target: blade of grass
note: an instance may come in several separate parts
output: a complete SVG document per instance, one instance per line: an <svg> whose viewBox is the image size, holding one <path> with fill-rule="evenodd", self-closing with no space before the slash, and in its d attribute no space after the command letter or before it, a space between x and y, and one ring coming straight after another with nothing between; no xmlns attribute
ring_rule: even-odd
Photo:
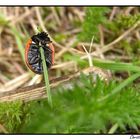
<svg viewBox="0 0 140 140"><path fill-rule="evenodd" d="M43 69L44 77L45 81L45 85L48 98L48 102L52 108L52 96L51 98L50 88L48 74L47 67L44 54L44 51L42 47L40 47L41 59L42 59Z"/></svg>
<svg viewBox="0 0 140 140"><path fill-rule="evenodd" d="M15 27L11 26L11 28L12 32L15 37L17 44L17 46L23 61L25 64L25 47L23 47L23 45L20 34ZM34 76L34 73L27 67L26 67L29 71L32 77Z"/></svg>
<svg viewBox="0 0 140 140"><path fill-rule="evenodd" d="M119 85L119 86L112 90L111 94L114 94L118 92L123 88L131 83L136 79L139 77L140 77L140 73L135 73L137 74L134 74L125 80L120 84Z"/></svg>
<svg viewBox="0 0 140 140"><path fill-rule="evenodd" d="M115 131L117 130L118 126L118 124L117 123L113 125L109 131L108 134L112 134L116 132Z"/></svg>
<svg viewBox="0 0 140 140"><path fill-rule="evenodd" d="M94 58L93 63L94 65L101 68L113 70L118 71L123 71L136 72L140 72L140 67L138 66L132 65L134 64L129 63L115 62L106 60L102 60Z"/></svg>
<svg viewBox="0 0 140 140"><path fill-rule="evenodd" d="M100 99L97 101L101 101L104 100L113 95L117 93L125 87L131 83L136 79L139 77L140 77L140 72L135 74L134 74L125 80L115 88L111 91L111 93Z"/></svg>
<svg viewBox="0 0 140 140"><path fill-rule="evenodd" d="M23 23L20 24L26 37L27 40L28 38L29 40L30 36L28 32Z"/></svg>
<svg viewBox="0 0 140 140"><path fill-rule="evenodd" d="M96 58L94 56L94 59L92 59L93 65L101 68L104 69L112 70L116 71L120 71L135 72L140 72L140 67L135 65L131 63L117 62L109 60ZM72 62L73 61L77 61L77 64L81 63L79 62L84 62L88 64L88 61L83 60L80 56L77 56L77 59L73 60L74 57L71 57Z"/></svg>
<svg viewBox="0 0 140 140"><path fill-rule="evenodd" d="M24 49L21 39L20 35L16 29L15 27L11 26L11 31L12 29L13 34L15 37L17 44L18 49L21 55L24 62L25 62L24 53Z"/></svg>

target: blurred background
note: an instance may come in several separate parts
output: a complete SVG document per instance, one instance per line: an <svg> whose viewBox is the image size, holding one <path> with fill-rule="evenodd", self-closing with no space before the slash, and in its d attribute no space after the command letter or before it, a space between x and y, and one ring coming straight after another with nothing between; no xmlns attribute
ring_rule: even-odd
<svg viewBox="0 0 140 140"><path fill-rule="evenodd" d="M140 19L139 12L139 7L1 7L0 10L0 53L0 91L8 90L17 88L21 86L30 84L31 80L31 75L25 64L24 60L25 58L24 53L24 49L28 40L32 35L37 34L39 29L48 32L52 39L53 43L55 47L55 64L50 72L50 79L75 72L88 66L85 61L80 58L86 54L83 49L82 44L87 48L88 51L93 35L94 37L94 41L92 50L94 58L101 58L103 60L110 60L128 62L135 63L139 64L139 48L140 44L139 39L140 37L139 32L139 28L135 27L127 35L127 31ZM39 83L41 80L41 76L38 76L35 81L35 82ZM126 73L120 74L118 72L118 76L126 76Z"/></svg>
<svg viewBox="0 0 140 140"><path fill-rule="evenodd" d="M24 53L26 44L29 38L33 35L38 33L38 31L44 31L48 33L55 47L55 63L49 71L49 78L52 79L66 75L70 75L78 71L82 71L84 69L89 67L89 65L86 53L82 46L84 45L88 52L93 38L94 36L91 53L93 64L98 70L109 74L108 78L109 78L118 83L119 83L128 78L135 72L139 72L140 58L139 60L140 48L140 7L0 7L0 92L13 90L42 82L44 78L40 75L37 75L31 72L26 66ZM76 106L71 105L72 108L68 108L69 104L65 104L66 98L63 103L61 102L57 103L58 100L56 98L56 106L64 104L60 109L66 108L66 110L58 113L56 110L52 113L48 105L48 109L50 116L46 113L44 118L40 118L42 125L39 122L34 124L35 120L30 124L27 130L25 126L24 131L20 128L24 123L24 113L27 107L20 103L16 103L5 105L1 104L1 113L0 122L2 122L0 127L2 132L31 132L33 133L40 132L67 133L78 132L82 133L86 132L95 133L105 133L109 131L111 133L119 133L132 132L130 128L131 125L136 130L139 126L140 119L138 119L139 112L129 112L129 114L124 114L124 117L117 114L121 114L121 109L117 111L115 107L111 110L105 110L107 118L101 114L101 109L98 115L90 118L86 125L90 127L86 128L82 124L80 128L75 127L75 121L73 114L69 114L69 119L73 117L72 124L62 125L62 127L59 126L58 122L65 120L66 124L68 117L66 121L63 115L69 110L74 110L78 105L81 106L81 103L74 105ZM99 82L102 87L97 87L92 91L97 90L101 93L102 91L110 92L113 88L113 84L110 84L107 89L105 84ZM127 111L132 111L139 107L139 101L133 106L131 102L127 104L128 106ZM90 110L87 114L86 110L85 114L81 114L81 120L79 120L77 126L79 126L85 120L88 113L91 114ZM134 83L129 87L139 89L139 80L135 81L135 77L132 81ZM44 112L47 105L46 101L43 105L42 112L38 112L38 115ZM44 119L48 117L51 123L47 122L48 125L43 125ZM58 127L48 129L53 123L57 123ZM108 115L106 111L111 112L116 111L114 117L112 114ZM90 120L95 119L94 124L90 126ZM39 108L37 103L33 108L37 108L36 111L41 109ZM126 100L122 101L122 109L127 105L123 105ZM63 116L58 119L55 118L58 114ZM10 122L8 118L13 114L13 118ZM111 105L107 101L103 109L108 103L108 109ZM10 108L11 108L10 113L4 112ZM123 124L127 118L129 123ZM112 122L106 125L106 122L112 120ZM116 105L121 105L121 103L117 101ZM140 90L133 89L135 93ZM131 114L133 114L135 117L131 119ZM130 109L130 103L134 108ZM132 97L131 97L126 101L130 101ZM40 129L36 126L42 126ZM89 108L87 105L85 110ZM7 114L7 118L3 116ZM115 84L114 88L118 86ZM14 123L16 119L17 124ZM140 131L133 131L138 133ZM87 89L85 86L85 92ZM100 109L100 106L96 107ZM17 114L13 113L17 111ZM117 90L122 88L119 87ZM126 83L124 84L128 87ZM103 90L99 91L99 89ZM127 90L126 92L131 90ZM70 97L66 97L71 99Z"/></svg>

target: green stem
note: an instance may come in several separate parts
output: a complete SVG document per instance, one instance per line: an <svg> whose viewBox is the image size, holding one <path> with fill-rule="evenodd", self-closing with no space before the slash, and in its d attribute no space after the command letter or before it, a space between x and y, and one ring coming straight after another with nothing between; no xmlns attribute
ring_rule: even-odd
<svg viewBox="0 0 140 140"><path fill-rule="evenodd" d="M45 81L45 85L48 98L48 102L52 108L52 96L51 98L50 88L48 74L47 67L44 54L44 51L42 47L40 47L41 59L42 59L43 69L44 77Z"/></svg>
<svg viewBox="0 0 140 140"><path fill-rule="evenodd" d="M104 100L113 95L117 93L122 89L127 86L139 77L140 77L140 72L138 73L136 73L131 76L118 85L118 86L111 91L111 93L105 96L98 100L99 101L100 101Z"/></svg>

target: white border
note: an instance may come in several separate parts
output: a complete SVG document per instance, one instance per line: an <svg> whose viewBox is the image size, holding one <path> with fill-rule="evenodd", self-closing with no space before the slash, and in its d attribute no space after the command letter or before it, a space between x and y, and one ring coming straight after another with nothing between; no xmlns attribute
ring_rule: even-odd
<svg viewBox="0 0 140 140"><path fill-rule="evenodd" d="M123 6L130 5L128 6L135 5L140 5L140 0L103 0L32 0L34 1L28 0L16 0L18 1L12 0L1 0L0 3L1 6L7 6L5 5L16 6L20 5L25 6L37 6L35 5L44 6L52 6L50 5L57 6L82 6L97 5L118 6L122 5ZM29 140L27 139L34 140L60 140L97 140L117 140L121 139L125 140L134 139L140 139L140 136L136 135L0 135L0 139L3 140Z"/></svg>
<svg viewBox="0 0 140 140"><path fill-rule="evenodd" d="M137 135L1 135L0 138L2 140L125 140L134 139L132 138L136 139L136 136L139 140L140 134L139 136ZM135 137L132 137L133 136Z"/></svg>
<svg viewBox="0 0 140 140"><path fill-rule="evenodd" d="M29 6L34 5L34 6L37 5L55 5L53 6L58 5L58 6L63 5L71 6L73 5L78 6L83 5L87 6L85 5L112 5L110 6L117 5L115 6L120 5L124 5L122 6L129 5L140 5L140 0L0 0L0 5L13 5L11 6L20 5L31 5Z"/></svg>

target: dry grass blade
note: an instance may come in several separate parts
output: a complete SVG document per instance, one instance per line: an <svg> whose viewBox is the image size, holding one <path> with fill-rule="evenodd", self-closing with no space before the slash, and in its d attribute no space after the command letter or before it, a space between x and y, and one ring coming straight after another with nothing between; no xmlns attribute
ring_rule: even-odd
<svg viewBox="0 0 140 140"><path fill-rule="evenodd" d="M33 13L34 9L29 10L31 11L26 11L26 12L19 16L14 18L15 19L10 22L13 24L17 24L18 22L22 22L22 20L23 20L27 17L31 15Z"/></svg>
<svg viewBox="0 0 140 140"><path fill-rule="evenodd" d="M15 89L19 87L25 83L30 79L30 73L28 72L26 73L25 73L18 77L10 81L5 84L0 88L0 92L7 91Z"/></svg>
<svg viewBox="0 0 140 140"><path fill-rule="evenodd" d="M56 20L58 25L61 26L61 22L59 18L55 9L55 7L51 7L52 12Z"/></svg>
<svg viewBox="0 0 140 140"><path fill-rule="evenodd" d="M28 86L29 86L40 83L42 79L42 75L35 75L29 83Z"/></svg>
<svg viewBox="0 0 140 140"><path fill-rule="evenodd" d="M59 52L55 55L55 59L57 60L65 53L71 49L70 47L73 43L74 42L76 41L75 37L73 40L72 38L68 44L67 42L67 47L65 47ZM72 50L69 52L74 52Z"/></svg>
<svg viewBox="0 0 140 140"><path fill-rule="evenodd" d="M38 84L36 85L30 86L16 90L12 90L7 92L0 93L0 102L6 102L18 100L23 100L21 101L27 102L33 100L41 99L43 98L47 98L46 89L44 85L45 84ZM74 81L80 76L80 72L78 72L74 74L69 76L59 77L61 78L56 78L50 81L51 84L50 85L51 89L55 89L56 87L62 85L60 86L65 87L65 89L70 87L69 85ZM88 68L82 71L82 72L87 75L91 74L92 72L94 76L95 75L98 75L103 78L103 79L108 80L109 77L108 76L107 72L104 72L99 69L95 68Z"/></svg>
<svg viewBox="0 0 140 140"><path fill-rule="evenodd" d="M44 23L39 10L39 7L35 7L36 14L40 25L43 31L47 32L49 35L49 36L54 44L58 47L61 48L63 48L63 46L59 44L51 37L49 33L45 27Z"/></svg>

